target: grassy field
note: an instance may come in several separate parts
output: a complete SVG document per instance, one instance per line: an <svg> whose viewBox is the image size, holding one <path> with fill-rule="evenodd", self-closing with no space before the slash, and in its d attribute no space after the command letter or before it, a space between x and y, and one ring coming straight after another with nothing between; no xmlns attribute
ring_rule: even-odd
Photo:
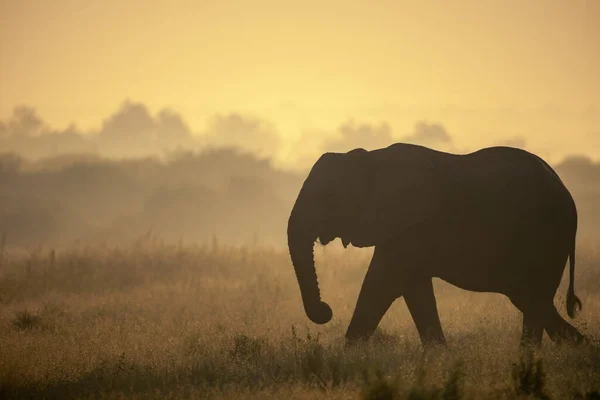
<svg viewBox="0 0 600 400"><path fill-rule="evenodd" d="M122 246L78 246L62 250L43 249L25 252L7 251L0 252L0 398L268 398L394 399L525 398L600 398L600 347L589 345L577 347L556 346L545 336L543 346L530 358L520 353L521 314L501 295L466 292L436 280L438 306L448 342L447 348L423 352L414 326L402 299L397 300L383 320L375 338L363 347L345 350L342 341L372 252L358 249L316 248L317 268L324 298L334 308L334 319L324 327L312 324L304 314L294 273L286 250L250 247L171 245L147 238ZM576 273L576 292L583 302L583 309L572 323L589 336L600 340L600 247L579 246ZM565 285L564 281L555 300L563 316Z"/></svg>

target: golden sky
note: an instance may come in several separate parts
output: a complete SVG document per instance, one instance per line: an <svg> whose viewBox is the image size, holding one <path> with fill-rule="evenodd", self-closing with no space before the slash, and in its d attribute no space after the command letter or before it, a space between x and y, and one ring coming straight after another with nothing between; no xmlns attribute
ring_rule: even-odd
<svg viewBox="0 0 600 400"><path fill-rule="evenodd" d="M284 139L296 138L305 131L333 131L347 119L376 123L387 121L399 135L408 132L417 120L441 122L461 146L480 146L503 138L520 137L550 153L586 151L600 157L600 0L558 0L338 1L279 1L37 0L0 0L0 118L6 118L16 104L34 105L41 116L53 126L63 127L73 121L83 128L97 127L127 98L147 104L152 111L168 106L180 112L195 130L201 130L209 116L219 112L240 112L270 120Z"/></svg>

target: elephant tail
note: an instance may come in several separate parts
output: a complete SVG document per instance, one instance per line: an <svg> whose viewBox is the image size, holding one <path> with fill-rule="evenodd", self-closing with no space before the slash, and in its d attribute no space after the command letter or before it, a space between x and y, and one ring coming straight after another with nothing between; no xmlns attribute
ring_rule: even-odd
<svg viewBox="0 0 600 400"><path fill-rule="evenodd" d="M570 318L574 318L576 311L582 310L582 304L579 298L575 295L574 286L575 259L575 247L574 244L569 256L570 268L569 272L570 278L566 303L567 312Z"/></svg>

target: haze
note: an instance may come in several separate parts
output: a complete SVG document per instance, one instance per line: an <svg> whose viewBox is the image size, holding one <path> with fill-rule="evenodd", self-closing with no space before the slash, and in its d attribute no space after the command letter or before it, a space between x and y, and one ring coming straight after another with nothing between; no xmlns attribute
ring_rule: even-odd
<svg viewBox="0 0 600 400"><path fill-rule="evenodd" d="M510 1L400 2L269 2L63 1L44 2L3 0L0 4L0 174L3 190L0 223L11 245L113 240L121 241L151 230L169 240L210 241L213 235L230 244L257 240L284 245L286 220L306 172L322 152L382 148L399 141L424 145L446 151L465 153L490 145L510 145L536 152L555 166L575 196L580 214L580 237L597 235L600 188L600 45L600 1Z"/></svg>
<svg viewBox="0 0 600 400"><path fill-rule="evenodd" d="M0 118L6 121L17 105L33 106L50 126L61 131L74 122L82 131L99 130L103 122L126 98L145 103L152 114L166 107L181 114L193 132L203 132L217 114L237 113L269 123L281 142L274 157L283 164L295 165L299 143L309 159L319 151L312 146L324 137L339 138L341 126L351 121L378 126L386 123L396 139L410 134L418 121L442 124L453 136L456 150L469 150L496 143L521 143L555 162L572 153L584 153L593 158L600 158L600 45L600 1L456 1L442 5L435 1L408 2L404 1L300 2L255 1L251 2L131 1L84 2L59 0L50 2L3 0L0 5Z"/></svg>

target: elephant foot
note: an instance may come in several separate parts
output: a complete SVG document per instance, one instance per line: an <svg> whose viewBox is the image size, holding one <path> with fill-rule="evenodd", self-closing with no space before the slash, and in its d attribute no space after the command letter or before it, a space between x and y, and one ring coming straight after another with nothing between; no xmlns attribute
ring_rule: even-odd
<svg viewBox="0 0 600 400"><path fill-rule="evenodd" d="M573 326L560 316L553 306L550 313L550 317L545 327L547 333L551 340L558 344L563 344L580 345L589 344L590 342L589 338L582 334Z"/></svg>
<svg viewBox="0 0 600 400"><path fill-rule="evenodd" d="M576 346L587 345L591 344L592 342L588 337L575 330L573 331L565 332L560 334L551 336L551 339L556 343L560 345L572 345Z"/></svg>

